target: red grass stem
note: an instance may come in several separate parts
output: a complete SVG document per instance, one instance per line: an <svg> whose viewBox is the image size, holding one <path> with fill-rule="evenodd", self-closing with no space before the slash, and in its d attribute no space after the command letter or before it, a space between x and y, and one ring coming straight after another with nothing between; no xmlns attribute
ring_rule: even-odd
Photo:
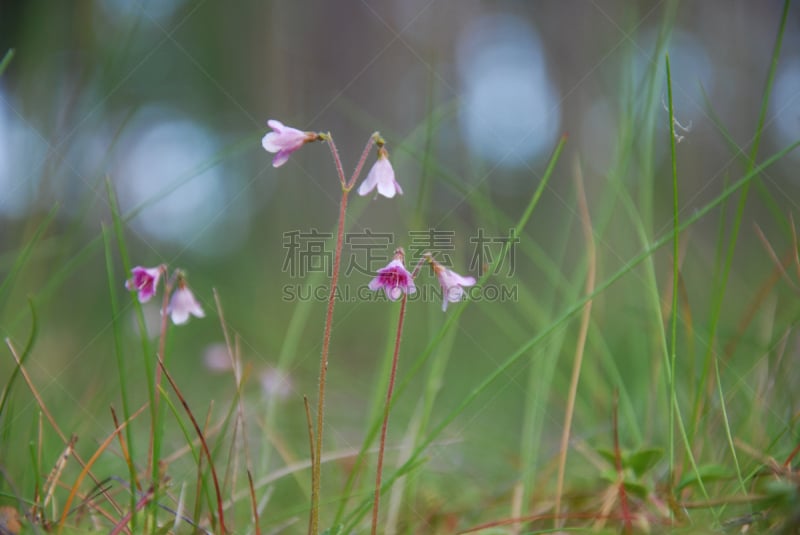
<svg viewBox="0 0 800 535"><path fill-rule="evenodd" d="M348 189L341 160L336 146L330 133L322 134L321 137L328 145L332 155L337 172L337 175L342 189Z"/></svg>
<svg viewBox="0 0 800 535"><path fill-rule="evenodd" d="M151 424L149 450L147 459L148 463L148 472L152 471L154 490L154 495L158 480L158 468L160 453L157 449L155 443L156 428L160 426L158 415L159 397L159 389L161 382L161 366L155 366L155 378L152 403L151 408ZM160 360L164 359L166 337L168 326L168 316L167 311L169 304L169 300L172 289L172 284L167 281L164 285L164 290L161 311L161 320L159 342L157 357ZM167 272L165 267L161 265L162 276L166 278Z"/></svg>
<svg viewBox="0 0 800 535"><path fill-rule="evenodd" d="M220 525L220 531L223 535L228 533L224 521L223 504L221 495L221 491L212 456L202 431L187 402L164 365L163 359L159 358L159 366L162 368L163 374L167 379L175 393L181 402L194 427L200 441L202 447L209 461L209 465L215 489L217 501L218 514Z"/></svg>
<svg viewBox="0 0 800 535"><path fill-rule="evenodd" d="M309 535L317 535L319 524L320 485L322 448L323 441L324 407L325 388L333 317L343 244L346 213L349 190L343 188L340 206L335 254L324 330L320 365L316 438L316 450L312 467L312 498L309 531Z"/></svg>
<svg viewBox="0 0 800 535"><path fill-rule="evenodd" d="M140 510L148 503L152 500L154 493L154 487L151 487L141 498L136 504L135 508L127 513L113 528L110 533L110 535L116 535L121 531L123 531L132 518L134 514Z"/></svg>
<svg viewBox="0 0 800 535"><path fill-rule="evenodd" d="M381 139L377 131L371 135L364 148L352 176L346 186L346 189L349 190L353 188L362 170L368 156L374 144L377 142L382 146L385 142Z"/></svg>
<svg viewBox="0 0 800 535"><path fill-rule="evenodd" d="M259 519L258 508L255 493L254 485L252 475L249 469L247 471L251 501L253 512L255 531L255 535L261 535L261 531L259 523Z"/></svg>
<svg viewBox="0 0 800 535"><path fill-rule="evenodd" d="M328 133L320 136L327 143L330 148L342 190L339 213L334 261L330 284L330 289L321 351L315 451L312 455L312 485L311 508L308 533L314 535L318 534L321 479L321 464L323 440L324 408L324 402L326 379L335 300L339 276L346 218L346 212L349 193L359 176L372 146L377 142L384 143L376 132L368 140L352 176L349 181L345 180L342 164L335 144L331 135Z"/></svg>
<svg viewBox="0 0 800 535"><path fill-rule="evenodd" d="M377 531L379 506L381 487L381 483L385 446L391 402L396 378L396 374L403 327L407 300L407 294L403 293L397 329L391 371L387 392L378 456L374 503L373 501L372 535L376 535Z"/></svg>

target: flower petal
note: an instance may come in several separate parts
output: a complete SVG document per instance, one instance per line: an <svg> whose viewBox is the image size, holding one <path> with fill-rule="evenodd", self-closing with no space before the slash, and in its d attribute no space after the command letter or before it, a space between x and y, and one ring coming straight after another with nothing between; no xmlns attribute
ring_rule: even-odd
<svg viewBox="0 0 800 535"><path fill-rule="evenodd" d="M280 151L282 147L279 144L279 134L276 132L268 132L262 139L262 146L266 151L274 153Z"/></svg>
<svg viewBox="0 0 800 535"><path fill-rule="evenodd" d="M200 318L205 316L204 312L191 291L188 287L183 286L175 290L171 298L167 308L167 312L171 317L174 324L179 325L186 323L191 315Z"/></svg>
<svg viewBox="0 0 800 535"><path fill-rule="evenodd" d="M285 164L288 160L290 156L292 151L286 150L280 150L274 157L272 163L273 167L276 168L280 167Z"/></svg>
<svg viewBox="0 0 800 535"><path fill-rule="evenodd" d="M268 125L274 130L264 135L262 139L262 146L267 152L277 153L273 161L273 167L279 167L285 163L293 152L299 149L305 144L317 139L317 134L310 132L304 132L295 128L285 126L280 121L274 120L269 120Z"/></svg>
<svg viewBox="0 0 800 535"><path fill-rule="evenodd" d="M380 180L377 184L378 193L382 195L387 198L393 198L396 193L396 189L394 185L393 181Z"/></svg>
<svg viewBox="0 0 800 535"><path fill-rule="evenodd" d="M358 189L358 194L361 196L365 196L369 194L375 187L377 183L378 178L375 169L375 164L370 171L365 179L361 184Z"/></svg>
<svg viewBox="0 0 800 535"><path fill-rule="evenodd" d="M463 299L465 295L464 287L473 286L476 282L476 278L469 276L462 276L455 272L442 266L437 262L432 260L434 269L442 289L443 299L442 310L445 311L449 302L457 302Z"/></svg>
<svg viewBox="0 0 800 535"><path fill-rule="evenodd" d="M125 288L131 291L136 291L138 299L141 303L145 303L151 299L157 291L159 281L161 274L161 267L151 268L146 268L141 266L137 266L131 269L132 277L125 282Z"/></svg>
<svg viewBox="0 0 800 535"><path fill-rule="evenodd" d="M385 267L379 270L376 277L371 280L369 284L369 288L374 291L383 290L388 299L395 301L404 293L409 294L414 294L416 290L411 273L408 272L401 259L395 258Z"/></svg>

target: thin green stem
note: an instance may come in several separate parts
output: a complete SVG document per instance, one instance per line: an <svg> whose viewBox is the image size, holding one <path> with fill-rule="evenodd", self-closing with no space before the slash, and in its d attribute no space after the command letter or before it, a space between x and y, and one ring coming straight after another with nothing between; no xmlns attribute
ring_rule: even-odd
<svg viewBox="0 0 800 535"><path fill-rule="evenodd" d="M157 357L159 360L164 359L166 334L168 326L168 319L167 310L172 286L168 281L165 285L161 309L161 318L159 342ZM157 487L158 471L158 459L160 453L156 438L156 429L160 427L160 418L154 417L151 427L150 444L148 459L148 468L152 469L153 485ZM154 381L155 389L152 401L153 407L153 414L158 415L158 411L160 395L159 387L161 382L162 371L160 366L156 366ZM162 276L166 277L166 269L161 266Z"/></svg>
<svg viewBox="0 0 800 535"><path fill-rule="evenodd" d="M387 430L393 391L395 383L397 367L407 300L407 294L404 292L402 300L395 341L394 351L390 376L387 392L378 454L375 493L373 507L372 528L371 535L377 535L378 516L381 487L381 482Z"/></svg>
<svg viewBox="0 0 800 535"><path fill-rule="evenodd" d="M149 449L147 458L148 466L148 471L151 475L151 486L156 499L152 502L156 504L159 492L161 440L163 427L164 411L160 404L160 387L162 372L160 366L156 365L153 383L155 387L151 403L151 423ZM161 322L157 360L162 361L165 357L165 345L168 326L168 318L167 311L172 285L167 281L164 285L164 290L161 309ZM153 506L150 510L152 516L151 520L154 528L157 524L156 519L157 507ZM162 277L167 278L167 266L160 266Z"/></svg>
<svg viewBox="0 0 800 535"><path fill-rule="evenodd" d="M689 463L696 476L700 490L705 498L710 498L703 482L692 448L680 410L675 383L676 355L677 330L672 331L675 336L670 347L662 317L658 324L664 359L664 366L667 371L666 378L666 394L668 398L669 423L670 471L670 479L674 478L675 460L675 428L679 431ZM677 195L677 170L675 152L674 118L671 97L671 82L669 68L667 68L667 82L670 95L670 103L668 107L672 152L671 159L672 167L674 196ZM673 230L661 240L663 244L672 242L673 247L677 247L677 236L689 225L685 222L682 226L676 218L673 225ZM677 275L673 274L675 278L671 320L673 329L677 329L677 302L678 280ZM654 310L660 311L660 298L657 292L651 293ZM678 270L678 250L673 248L673 269ZM654 282L655 276L651 259L648 266L649 275ZM674 216L677 218L677 208L673 204ZM710 211L710 205L705 207Z"/></svg>
<svg viewBox="0 0 800 535"><path fill-rule="evenodd" d="M679 274L679 200L678 193L675 125L669 54L665 58L667 83L669 123L673 196L673 271L671 325L670 360L670 373L668 377L668 392L672 399L669 405L669 480L674 482L674 464L675 447L674 434L676 398L676 392L674 379L676 371L677 345L678 304L679 286L678 282Z"/></svg>
<svg viewBox="0 0 800 535"><path fill-rule="evenodd" d="M114 275L114 269L111 246L111 238L109 229L102 224L102 235L104 243L106 265L109 285L109 293L111 305L114 346L120 382L120 394L124 420L129 420L131 415L128 387L125 378L125 365L121 331L118 318L119 312L119 301L117 295L117 281ZM126 446L129 451L130 460L135 458L133 435L131 426L126 426L125 433ZM137 488L137 475L133 462L128 463L131 489ZM132 511L136 505L136 492L131 492L130 501ZM136 523L134 519L131 527L136 529ZM38 471L33 473L38 476Z"/></svg>
<svg viewBox="0 0 800 535"><path fill-rule="evenodd" d="M711 342L706 353L703 374L703 378L710 377L711 362L715 357L713 353L714 343L721 315L724 296L733 262L733 258L750 186L750 180L743 185L736 211L722 274L722 280L718 286L711 318L708 338ZM775 76L790 5L790 0L785 0L778 31L771 58L770 66L761 103L759 117L745 173L749 175L756 167L756 159L768 109L768 104Z"/></svg>

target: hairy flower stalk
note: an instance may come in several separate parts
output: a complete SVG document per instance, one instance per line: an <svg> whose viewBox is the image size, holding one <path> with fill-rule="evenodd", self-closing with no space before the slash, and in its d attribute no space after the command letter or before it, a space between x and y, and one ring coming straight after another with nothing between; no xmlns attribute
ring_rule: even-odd
<svg viewBox="0 0 800 535"><path fill-rule="evenodd" d="M371 534L376 535L377 529L383 464L386 438L391 402L396 379L396 373L407 300L409 293L414 293L414 285L409 274L403 265L404 253L403 248L396 249L394 258L390 265L399 266L402 270L398 283L390 286L381 285L389 298L393 290L401 290L396 295L402 294L401 306L399 316L389 382L387 392L378 454L374 501L373 508ZM381 280L385 269L380 271L378 275L372 282ZM377 291L377 286L370 283L370 288ZM407 280L404 275L408 275Z"/></svg>
<svg viewBox="0 0 800 535"><path fill-rule="evenodd" d="M346 214L349 193L353 187L360 174L370 150L375 143L383 146L383 141L377 133L373 134L368 141L360 159L349 181L345 179L340 158L334 142L330 133L319 134L319 139L327 142L332 155L342 189L342 194L340 202L335 251L323 337L320 364L319 384L315 444L315 453L312 466L312 487L311 506L308 535L317 535L319 528L319 516L321 473L321 462L323 443L325 390L332 325L344 238Z"/></svg>

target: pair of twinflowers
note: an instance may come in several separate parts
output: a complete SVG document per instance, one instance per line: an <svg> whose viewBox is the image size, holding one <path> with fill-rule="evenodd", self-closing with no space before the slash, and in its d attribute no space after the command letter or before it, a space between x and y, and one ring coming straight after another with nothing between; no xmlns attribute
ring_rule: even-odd
<svg viewBox="0 0 800 535"><path fill-rule="evenodd" d="M192 315L199 318L205 317L203 309L186 283L185 274L180 270L175 270L171 278L165 284L165 292L172 292L165 312L169 314L174 324L179 325L186 323ZM152 268L137 266L132 269L132 277L125 282L126 289L130 291L137 291L139 303L146 303L157 293L159 281L168 273L165 265Z"/></svg>
<svg viewBox="0 0 800 535"><path fill-rule="evenodd" d="M404 251L401 247L395 251L393 259L387 266L379 270L376 277L369 284L369 288L374 291L382 289L390 300L395 301L404 293L409 296L417 291L413 280L423 262L430 263L442 289L443 300L442 311L446 310L448 303L460 301L464 297L465 287L473 286L476 282L475 278L470 276L464 277L445 267L435 260L430 253L425 253L420 260L412 273L407 270L404 263Z"/></svg>
<svg viewBox="0 0 800 535"><path fill-rule="evenodd" d="M375 278L369 284L370 289L376 291L382 288L389 299L395 301L404 293L408 295L415 293L416 289L413 279L422 263L426 261L432 266L443 292L443 310L446 310L448 303L460 301L464 295L464 287L473 286L477 281L472 277L464 277L444 267L433 259L430 253L424 254L412 275L405 267L403 248L395 250L394 258L387 266L380 270ZM268 121L268 125L272 130L262 138L262 147L269 152L274 153L273 166L277 168L286 163L291 154L310 142L321 141L333 142L329 134L305 131L286 126L282 122L273 119ZM376 189L378 194L391 198L404 192L397 182L382 138L377 133L372 135L378 148L378 157L367 176L358 189L359 195L364 196ZM336 150L332 148L340 173L340 180L348 192L353 182L345 182Z"/></svg>
<svg viewBox="0 0 800 535"><path fill-rule="evenodd" d="M269 120L268 125L273 131L266 134L262 140L262 145L265 150L275 154L273 161L273 167L280 167L288 161L289 156L307 143L317 141L329 141L329 134L313 132L305 132L285 125L277 120ZM377 193L388 198L392 198L398 193L402 195L403 191L395 178L395 174L388 157L388 152L384 146L383 140L378 137L376 141L378 148L378 159L373 165L366 178L357 189L359 195L365 196L377 188Z"/></svg>

